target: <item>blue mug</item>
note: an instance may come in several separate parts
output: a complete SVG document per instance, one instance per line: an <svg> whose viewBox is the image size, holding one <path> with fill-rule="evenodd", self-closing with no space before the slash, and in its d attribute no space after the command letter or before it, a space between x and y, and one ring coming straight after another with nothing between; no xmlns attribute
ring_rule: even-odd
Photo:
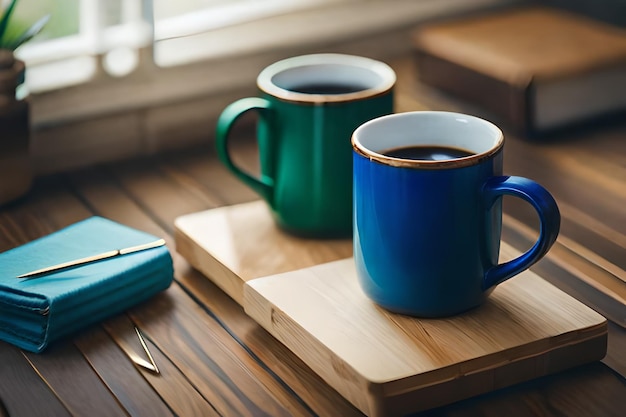
<svg viewBox="0 0 626 417"><path fill-rule="evenodd" d="M527 269L546 254L557 238L560 226L560 214L555 200L545 188L533 181L522 177L502 175L504 136L498 127L480 118L452 112L418 111L384 116L368 121L357 128L352 137L353 155L353 211L354 255L359 282L369 298L390 311L420 317L443 317L461 313L483 303L495 286ZM510 195L524 199L534 207L540 219L540 234L533 247L517 258L502 264L498 263L501 232L503 195Z"/></svg>

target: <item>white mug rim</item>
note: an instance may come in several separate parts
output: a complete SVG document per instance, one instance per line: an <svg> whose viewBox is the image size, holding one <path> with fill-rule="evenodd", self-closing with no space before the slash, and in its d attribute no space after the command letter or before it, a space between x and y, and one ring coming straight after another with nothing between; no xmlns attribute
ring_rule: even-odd
<svg viewBox="0 0 626 417"><path fill-rule="evenodd" d="M500 128L487 120L474 116L461 113L441 111L412 111L382 116L366 122L354 131L351 140L353 149L356 153L374 161L390 166L399 167L429 169L449 169L475 165L479 164L485 160L491 158L504 147L504 136ZM458 146L459 148L471 150L473 154L465 157L437 160L420 160L394 157L386 155L377 150L373 150L364 144L361 138L375 127L384 124L390 125L406 119L413 119L413 123L418 124L417 119L440 118L447 123L455 121L467 124L471 123L480 127L491 136L492 144L478 151L473 148ZM418 145L442 145L434 140ZM385 149L391 149L398 146L390 146Z"/></svg>
<svg viewBox="0 0 626 417"><path fill-rule="evenodd" d="M286 101L308 103L321 103L342 102L366 99L385 94L392 89L396 81L396 74L390 66L380 61L361 56L333 53L302 55L284 59L276 62L263 69L257 77L257 85L260 90L272 96ZM296 69L300 67L320 66L333 65L349 67L370 72L379 78L379 82L375 85L358 91L342 94L310 94L293 91L278 85L274 82L275 77L283 72Z"/></svg>

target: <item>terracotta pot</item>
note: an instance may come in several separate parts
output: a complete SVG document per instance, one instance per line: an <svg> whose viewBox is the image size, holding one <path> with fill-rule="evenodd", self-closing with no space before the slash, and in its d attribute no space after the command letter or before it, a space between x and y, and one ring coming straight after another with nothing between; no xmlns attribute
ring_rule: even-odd
<svg viewBox="0 0 626 417"><path fill-rule="evenodd" d="M17 86L23 82L24 76L24 63L14 57L12 50L0 50L0 206L24 195L31 187L33 175L29 152L29 106L27 100L17 100L15 95Z"/></svg>

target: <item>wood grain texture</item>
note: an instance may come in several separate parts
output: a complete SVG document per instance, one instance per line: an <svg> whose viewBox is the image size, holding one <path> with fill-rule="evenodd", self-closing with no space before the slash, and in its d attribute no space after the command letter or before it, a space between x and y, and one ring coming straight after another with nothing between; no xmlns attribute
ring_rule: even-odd
<svg viewBox="0 0 626 417"><path fill-rule="evenodd" d="M267 225L265 242L263 246L264 252L280 253L284 251L274 249L272 245L280 245L285 243L270 236L274 233L281 233L272 222L270 214L263 202L258 201L189 215L183 217L190 222L183 226L191 237L191 247L180 246L180 237L177 236L177 249L187 258L188 250L196 249L197 259L192 258L192 263L204 269L205 274L212 279L216 278L215 270L211 270L211 265L203 262L213 256L207 256L207 252L199 246L198 240L205 241L214 252L210 253L224 255L231 265L239 265L244 258L248 265L254 264L254 253L259 254L255 246L246 243L250 233L246 227L229 229L222 227L226 224L244 225L263 224ZM568 353L561 351L552 355L552 361L566 367L567 360L559 362L553 358L564 357L576 361L585 357L578 352ZM250 279L245 280L230 271L230 283L238 287ZM499 379L503 385L508 381L519 381L514 377L507 376L507 372L500 372ZM595 343L590 341L589 349L603 351L603 342ZM523 364L512 370L513 374L521 369L535 369L536 367ZM432 401L444 401L436 404L443 404L445 400L430 393L426 396ZM327 375L317 369L312 362L304 360L328 381ZM227 211L238 211L237 216L233 221L227 215ZM514 256L516 251L509 249L509 253L504 251L503 258ZM296 248L292 247L294 243L290 242L290 253L294 254L289 259L296 257ZM303 255L310 257L312 248L302 249ZM310 340L300 336L301 343L311 346ZM276 267L274 263L270 262L261 264L267 268ZM263 219L256 223L250 221L250 216ZM321 317L316 317L320 323L328 323L330 319L326 320ZM403 403L414 404L415 402L402 398ZM298 291L287 291L292 298ZM176 224L177 231L181 229L178 218ZM368 392L362 387L355 392ZM227 236L218 236L224 229ZM332 363L332 361L316 361L320 363ZM561 369L556 365L552 372ZM595 360L604 355L600 354L595 356ZM482 392L477 388L474 394ZM588 361L593 359L588 358L583 360ZM284 342L284 338L278 337ZM287 269L296 269L292 267Z"/></svg>
<svg viewBox="0 0 626 417"><path fill-rule="evenodd" d="M325 240L304 239L290 235L276 227L268 207L263 201L258 200L253 202L211 210L179 217L175 222L176 230L175 234L177 251L191 264L213 280L223 290L241 304L243 299L242 295L243 283L250 279L272 274L298 269L351 256L352 252L351 239Z"/></svg>
<svg viewBox="0 0 626 417"><path fill-rule="evenodd" d="M626 328L626 289L626 272L593 252L564 236L560 236L555 243L546 257L549 261L557 265L585 284L602 293L607 299L605 303L611 303L616 313L610 313L613 320L621 326ZM529 244L535 240L536 232L518 220L508 217L506 222L507 226L523 236Z"/></svg>
<svg viewBox="0 0 626 417"><path fill-rule="evenodd" d="M247 349L253 359L259 362L279 384L287 384L296 394L297 401L301 401L317 415L339 414L343 416L360 415L358 411L323 381L290 351L264 331L244 313L241 307L196 271L192 270L183 258L174 254L176 279L194 299L201 303L232 336ZM158 166L150 166L148 172L160 172L164 184L147 187L142 176L127 175L133 168L125 164L120 164L111 170L111 174L129 194L129 198L142 207L151 207L151 213L155 221L167 230L173 230L174 219L170 216L176 211L158 204L154 200L163 200L176 201L175 207L179 214L190 212L203 201L211 207L205 195L214 196L219 202L219 197L206 191L204 184L211 184L204 178L196 178L196 169L203 175L207 172L197 164L197 152L190 152L171 158L164 158L159 160ZM236 196L240 187L242 196L247 194L243 185L216 177L216 172L209 170L215 183L224 183ZM242 155L251 154L249 140L239 151ZM149 222L144 222L141 227L150 228ZM154 197L155 191L160 197ZM206 166L217 166L205 163ZM157 230L153 233L163 233Z"/></svg>
<svg viewBox="0 0 626 417"><path fill-rule="evenodd" d="M626 375L626 357L622 354L626 347L626 330L623 326L625 310L623 304L615 301L604 293L589 285L583 280L572 274L571 270L562 269L557 262L553 261L553 257L549 254L531 268L532 270L554 285L591 307L612 321L609 326L610 332L608 354L602 361L623 375ZM520 250L527 249L532 243L526 235L513 228L506 222L503 228L503 236L506 241Z"/></svg>
<svg viewBox="0 0 626 417"><path fill-rule="evenodd" d="M472 416L497 417L505 416L510 417L546 416L550 415L567 416L577 415L586 416L622 417L626 411L626 407L619 398L624 382L617 376L607 371L607 366L596 362L559 373L555 375L524 383L492 393L479 396L448 406L422 413L421 417L449 417ZM587 383L591 383L598 388L592 397L584 388Z"/></svg>
<svg viewBox="0 0 626 417"><path fill-rule="evenodd" d="M145 355L133 328L135 324L127 317L121 316L104 324L106 330L120 344L121 350L125 353L118 358L125 364L124 377L142 378L149 382L150 390L140 391L136 388L132 389L133 395L132 401L128 408L139 413L148 413L152 415L165 414L199 416L219 416L211 404L183 373L147 336L143 327L142 333L146 339L146 343L160 371L160 376L133 365L128 354L135 354L145 359ZM129 403L128 393L121 392L120 395L125 404ZM163 410L160 404L166 404L169 410Z"/></svg>
<svg viewBox="0 0 626 417"><path fill-rule="evenodd" d="M304 409L298 399L270 375L248 353L214 318L210 313L194 302L175 282L163 295L152 300L149 311L142 309L134 310L130 317L139 323L141 329L185 376L218 413L229 415L252 415L267 413L271 415L308 415L308 410ZM134 198L124 193L110 177L103 172L93 172L91 176L81 175L72 178L72 182L90 204L99 207L98 214L165 238L168 246L172 247L172 240L159 224L148 216ZM184 259L173 254L175 271ZM176 391L182 388L171 379L169 389ZM258 389L262 385L272 389Z"/></svg>
<svg viewBox="0 0 626 417"><path fill-rule="evenodd" d="M92 415L100 413L112 416L126 416L126 411L120 405L110 391L102 383L89 364L73 344L60 343L52 346L43 354L25 353L26 357L42 378L62 401L71 415Z"/></svg>
<svg viewBox="0 0 626 417"><path fill-rule="evenodd" d="M230 333L249 349L250 353L260 361L268 370L292 389L316 415L362 416L359 411L327 384L300 359L284 345L266 331L255 321L243 312L242 307L231 298L227 296L212 282L196 271L190 269L185 274L185 286L196 295L201 302L217 316Z"/></svg>
<svg viewBox="0 0 626 417"><path fill-rule="evenodd" d="M497 287L486 304L465 314L445 319L417 319L390 313L372 303L359 288L353 259L349 258L300 270L247 281L244 291L244 306L247 313L295 352L331 385L368 415L401 415L444 404L602 358L606 351L606 319L529 271ZM478 384L468 384L467 377Z"/></svg>
<svg viewBox="0 0 626 417"><path fill-rule="evenodd" d="M113 397L127 415L234 415L270 412L326 416L358 416L362 414L285 346L243 312L242 307L174 251L174 219L184 215L258 199L256 195L236 179L219 163L209 139L203 147L37 179L29 195L13 204L0 207L0 251L7 250L97 213L166 238L175 263L177 288L125 313L58 343L59 356L29 361L25 352L0 342L0 398L11 417L44 415L65 416L88 409L94 417L109 415L109 405L99 408L78 404L80 399L109 402ZM626 123L571 131L551 142L532 142L506 131L505 163L507 173L529 176L548 186L563 210L562 235L585 248L581 256L580 247L563 244L582 258L590 252L602 258L595 266L611 264L626 270L624 258L626 189L622 189L626 152ZM602 363L581 366L563 373L537 379L422 413L426 416L621 416L626 415L626 385L621 375L626 375L626 329L610 322L608 352ZM497 120L486 112L416 82L413 58L406 56L390 62L398 74L397 111L437 109L462 111ZM605 295L553 261L548 256L532 269L551 282L610 318L620 317L624 306L608 303ZM150 349L167 377L156 378L132 365L125 352L139 348L132 326L137 325L147 338ZM232 149L243 166L253 171L259 167L252 131L247 131ZM505 239L521 251L528 242L528 236L508 226L505 218ZM534 227L531 215L511 205L504 207L508 214L528 227ZM65 390L63 376L75 375L63 369L67 360L83 383ZM262 253L265 240L252 248ZM569 356L564 351L555 361ZM269 399L269 405L254 403Z"/></svg>
<svg viewBox="0 0 626 417"><path fill-rule="evenodd" d="M26 417L40 415L71 416L70 411L63 405L63 400L58 397L32 367L20 350L0 341L0 399L9 417Z"/></svg>
<svg viewBox="0 0 626 417"><path fill-rule="evenodd" d="M218 201L220 206L238 204L259 199L258 195L249 188L245 186L220 163L207 163L207 160L217 161L216 150L212 143L208 143L206 147L198 150L191 150L173 157L159 159L161 169L169 175L181 186L193 193L202 196L210 195ZM260 173L258 151L253 129L242 136L237 137L235 131L240 129L242 123L238 123L233 129L232 147L231 151L234 162L244 167L252 173ZM244 115L243 119L250 115Z"/></svg>
<svg viewBox="0 0 626 417"><path fill-rule="evenodd" d="M97 327L75 338L74 342L81 351L85 358L97 372L102 381L130 415L147 415L157 417L175 416L172 410L181 411L177 406L177 402L165 396L161 398L151 385L146 383L144 376L138 369L134 371L128 355L124 350L111 348L115 343L108 333L101 328ZM107 329L117 323L121 323L128 334L134 335L131 323L124 314L108 321L104 325ZM185 405L194 404L187 393L175 392L170 391L175 400L186 401ZM134 346L136 354L142 354L141 346ZM158 365L167 366L163 361L159 361ZM152 379L151 384L155 384Z"/></svg>

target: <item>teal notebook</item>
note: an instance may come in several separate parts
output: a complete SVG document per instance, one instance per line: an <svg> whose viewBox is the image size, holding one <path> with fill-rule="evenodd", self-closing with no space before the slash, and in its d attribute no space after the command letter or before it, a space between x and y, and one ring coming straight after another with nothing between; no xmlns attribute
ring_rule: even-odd
<svg viewBox="0 0 626 417"><path fill-rule="evenodd" d="M155 242L157 237L100 217L92 217L46 236L0 254L0 339L30 351L39 352L45 349L49 343L125 310L168 288L173 279L173 268L172 259L166 246L161 246L49 273L38 277L21 279L16 277L31 271L109 251Z"/></svg>

